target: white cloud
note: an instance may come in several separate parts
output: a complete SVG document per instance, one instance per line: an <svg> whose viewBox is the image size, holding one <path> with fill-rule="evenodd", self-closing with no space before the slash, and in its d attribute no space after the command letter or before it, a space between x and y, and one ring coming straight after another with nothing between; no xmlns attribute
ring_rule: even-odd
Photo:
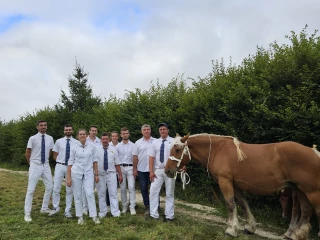
<svg viewBox="0 0 320 240"><path fill-rule="evenodd" d="M120 3L111 1L107 6L103 1L57 1L23 1L12 1L0 1L0 25L2 18L15 14L30 16L36 20L19 22L7 31L0 34L0 79L1 83L0 108L0 119L10 120L26 113L58 102L61 88L67 90L68 77L72 72L76 56L78 61L89 73L89 80L96 95L107 97L112 93L122 98L126 90L132 90L136 88L149 89L151 80L159 79L162 84L166 84L179 73L195 78L199 75L205 77L211 70L211 60L224 58L227 63L230 56L238 64L249 54L255 53L256 45L263 45L266 49L273 40L285 43L284 35L289 34L292 29L298 32L308 23L310 32L319 27L320 18L317 11L320 5L317 1L270 1L266 2L246 1L180 1L163 1L154 3L149 1L124 1Z"/></svg>

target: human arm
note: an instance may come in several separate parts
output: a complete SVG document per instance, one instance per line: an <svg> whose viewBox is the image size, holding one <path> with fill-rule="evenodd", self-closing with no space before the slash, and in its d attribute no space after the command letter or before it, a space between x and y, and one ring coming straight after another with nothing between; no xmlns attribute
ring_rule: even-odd
<svg viewBox="0 0 320 240"><path fill-rule="evenodd" d="M30 165L31 150L31 148L26 148L26 151L25 156L28 163Z"/></svg>
<svg viewBox="0 0 320 240"><path fill-rule="evenodd" d="M93 163L94 175L94 179L97 184L99 182L98 167L98 163L96 162Z"/></svg>
<svg viewBox="0 0 320 240"><path fill-rule="evenodd" d="M123 180L122 175L121 169L120 165L115 165L118 176L119 183L121 184Z"/></svg>
<svg viewBox="0 0 320 240"><path fill-rule="evenodd" d="M154 180L154 178L157 178L156 174L154 172L154 160L155 158L151 156L149 156L149 168L150 176L149 174L150 180L152 183Z"/></svg>
<svg viewBox="0 0 320 240"><path fill-rule="evenodd" d="M67 176L67 186L70 187L71 187L72 184L71 179L71 171L72 165L68 165Z"/></svg>
<svg viewBox="0 0 320 240"><path fill-rule="evenodd" d="M138 156L137 155L133 155L133 174L135 178L138 174L137 168L138 162Z"/></svg>
<svg viewBox="0 0 320 240"><path fill-rule="evenodd" d="M57 152L53 151L53 159L56 161L58 154Z"/></svg>

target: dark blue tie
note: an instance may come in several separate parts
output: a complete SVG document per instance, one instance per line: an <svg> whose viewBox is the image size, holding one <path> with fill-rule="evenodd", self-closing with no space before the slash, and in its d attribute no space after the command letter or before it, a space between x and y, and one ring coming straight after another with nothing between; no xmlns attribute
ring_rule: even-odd
<svg viewBox="0 0 320 240"><path fill-rule="evenodd" d="M167 140L162 140L162 144L160 150L160 162L163 163L164 161L164 142Z"/></svg>
<svg viewBox="0 0 320 240"><path fill-rule="evenodd" d="M107 171L108 169L108 155L107 148L105 148L104 151L104 170Z"/></svg>
<svg viewBox="0 0 320 240"><path fill-rule="evenodd" d="M70 139L67 139L66 148L65 163L65 165L68 165L68 161L70 157L70 142L69 144Z"/></svg>
<svg viewBox="0 0 320 240"><path fill-rule="evenodd" d="M44 163L45 163L45 137L44 139L45 135L42 135L41 151L41 162Z"/></svg>

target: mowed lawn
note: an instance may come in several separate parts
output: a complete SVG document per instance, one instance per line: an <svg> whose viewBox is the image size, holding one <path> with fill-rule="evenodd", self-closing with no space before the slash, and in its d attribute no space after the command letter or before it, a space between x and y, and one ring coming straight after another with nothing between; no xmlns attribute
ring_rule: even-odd
<svg viewBox="0 0 320 240"><path fill-rule="evenodd" d="M145 220L144 214L144 207L138 203L136 216L132 216L128 213L118 218L113 218L108 215L108 218L102 220L100 225L95 225L89 217L85 217L85 224L80 227L77 223L77 218L67 219L63 216L65 187L62 187L61 199L62 211L58 214L52 217L40 213L44 189L42 181L39 181L34 195L32 212L31 216L33 220L31 223L24 222L24 202L27 185L27 175L14 172L0 172L0 239L176 239L230 239L224 236L226 225L222 224L218 224L209 220L201 220L192 217L192 213L187 214L176 211L174 222L163 222L163 208L160 213L162 218L158 221L152 220ZM237 239L267 239L256 235L248 236L241 233ZM50 201L50 208L52 206Z"/></svg>

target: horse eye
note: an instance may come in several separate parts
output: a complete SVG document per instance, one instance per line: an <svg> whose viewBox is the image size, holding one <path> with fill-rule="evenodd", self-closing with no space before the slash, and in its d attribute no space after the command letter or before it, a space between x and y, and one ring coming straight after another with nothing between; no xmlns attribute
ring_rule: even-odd
<svg viewBox="0 0 320 240"><path fill-rule="evenodd" d="M177 151L175 152L179 152L181 150L179 149L174 149Z"/></svg>

